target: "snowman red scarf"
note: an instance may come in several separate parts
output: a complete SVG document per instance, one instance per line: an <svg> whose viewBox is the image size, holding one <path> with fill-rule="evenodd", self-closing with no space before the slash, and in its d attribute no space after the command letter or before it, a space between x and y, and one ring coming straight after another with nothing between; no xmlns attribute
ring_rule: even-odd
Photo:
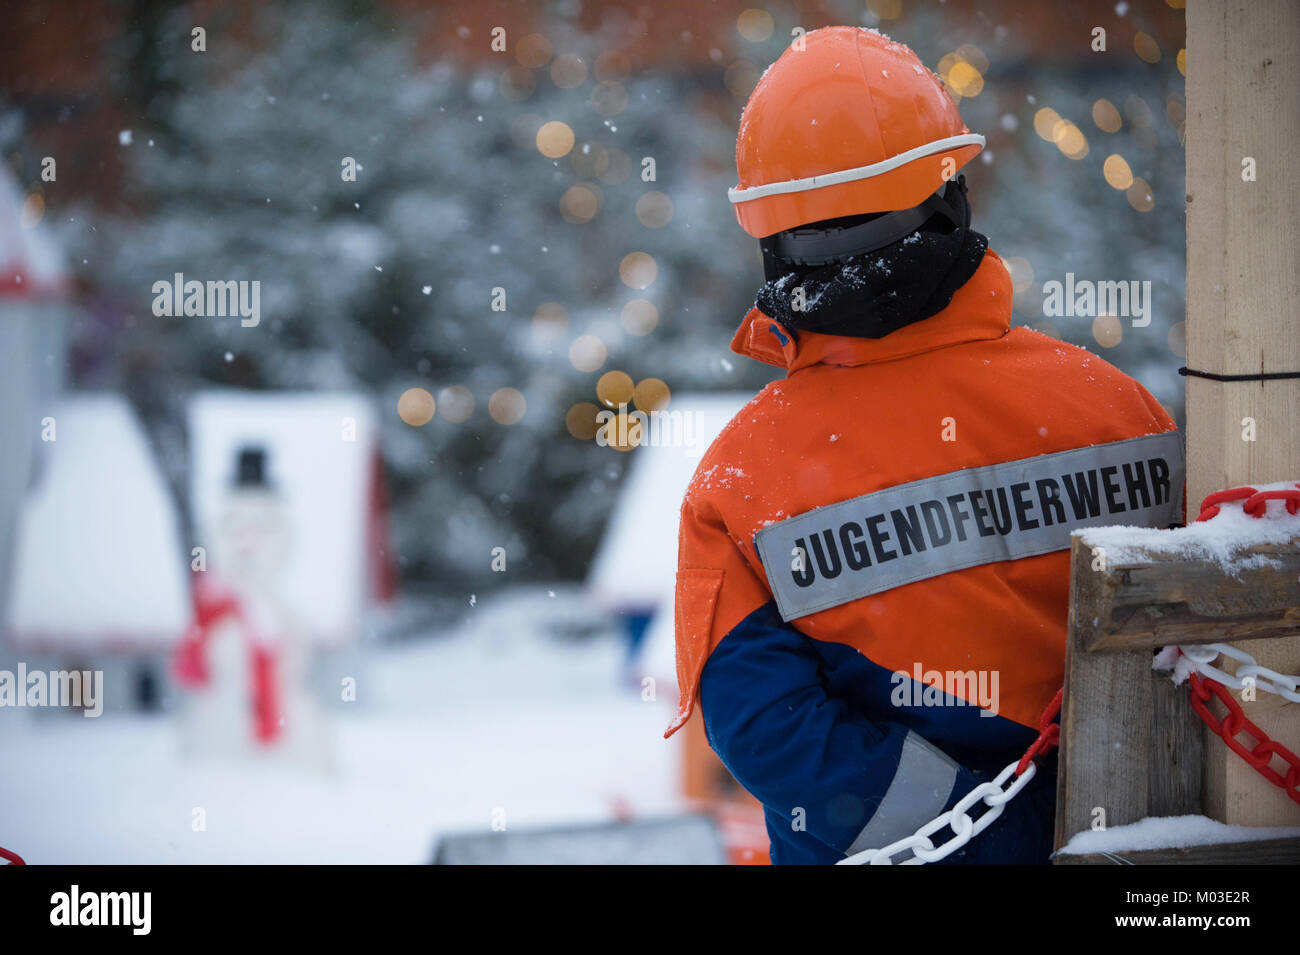
<svg viewBox="0 0 1300 955"><path fill-rule="evenodd" d="M188 688L208 687L211 677L207 659L208 644L218 625L229 618L235 620L244 636L249 655L253 725L255 738L266 746L276 740L283 729L277 677L277 657L275 651L256 638L251 623L234 593L210 582L210 578L205 575L195 577L193 589L194 605L194 622L178 645L173 668L177 681Z"/></svg>

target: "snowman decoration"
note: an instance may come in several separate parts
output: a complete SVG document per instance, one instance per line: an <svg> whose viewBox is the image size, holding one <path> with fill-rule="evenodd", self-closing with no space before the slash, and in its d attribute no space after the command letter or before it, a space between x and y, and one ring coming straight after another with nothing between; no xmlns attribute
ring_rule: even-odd
<svg viewBox="0 0 1300 955"><path fill-rule="evenodd" d="M183 721L184 748L191 755L254 758L328 772L334 765L334 740L327 719L307 688L312 651L285 598L284 574L292 549L292 534L282 496L268 478L266 449L250 445L238 451L235 473L216 527L210 568L194 575L195 620L181 645L176 661L175 674L188 693Z"/></svg>

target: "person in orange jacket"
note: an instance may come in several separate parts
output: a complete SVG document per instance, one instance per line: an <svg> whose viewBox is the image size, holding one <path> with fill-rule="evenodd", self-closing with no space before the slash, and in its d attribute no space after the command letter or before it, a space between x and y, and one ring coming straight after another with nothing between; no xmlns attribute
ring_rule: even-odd
<svg viewBox="0 0 1300 955"><path fill-rule="evenodd" d="M971 224L964 179L955 173L982 149L983 137L968 131L941 82L907 47L871 30L835 27L809 32L764 74L743 111L737 142L739 185L729 193L741 226L760 241L767 280L731 344L734 351L787 370L738 413L704 455L682 504L675 617L680 707L669 736L700 708L708 742L739 782L763 804L775 863L831 863L909 836L1022 754L1063 679L1070 534L1076 527L1120 523L1164 527L1182 519L1183 449L1173 420L1142 386L1088 351L1011 324L1012 290L1008 269ZM949 863L1044 863L1050 854L1055 774L1049 762L988 829L945 860Z"/></svg>

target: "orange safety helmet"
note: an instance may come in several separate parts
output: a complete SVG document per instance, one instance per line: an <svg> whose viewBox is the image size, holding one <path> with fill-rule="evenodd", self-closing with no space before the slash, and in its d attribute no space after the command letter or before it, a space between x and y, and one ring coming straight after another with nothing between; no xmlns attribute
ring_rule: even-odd
<svg viewBox="0 0 1300 955"><path fill-rule="evenodd" d="M970 132L939 77L926 68L911 49L871 29L837 26L810 31L783 53L761 78L742 113L736 150L739 184L728 192L740 224L750 235L759 238L828 219L913 208L938 191L983 148L985 137Z"/></svg>

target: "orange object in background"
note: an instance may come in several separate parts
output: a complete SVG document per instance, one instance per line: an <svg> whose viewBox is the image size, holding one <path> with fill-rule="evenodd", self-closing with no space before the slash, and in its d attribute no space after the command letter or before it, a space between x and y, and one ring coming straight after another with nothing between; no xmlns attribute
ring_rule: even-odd
<svg viewBox="0 0 1300 955"><path fill-rule="evenodd" d="M683 729L682 786L683 794L715 819L729 862L734 865L770 865L769 844L762 805L739 785L708 745L702 719L688 721Z"/></svg>

